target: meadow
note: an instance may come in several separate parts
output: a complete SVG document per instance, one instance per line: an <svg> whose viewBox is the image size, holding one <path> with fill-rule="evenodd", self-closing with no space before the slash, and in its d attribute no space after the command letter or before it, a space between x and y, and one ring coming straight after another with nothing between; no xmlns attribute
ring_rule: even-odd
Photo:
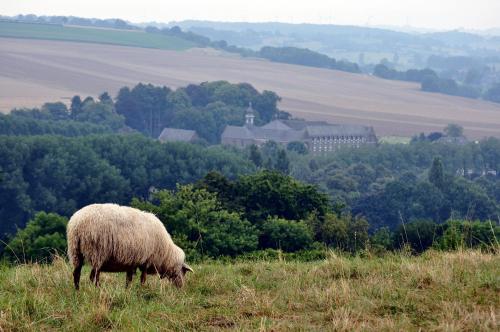
<svg viewBox="0 0 500 332"><path fill-rule="evenodd" d="M120 45L127 46L173 50L184 50L195 46L193 43L176 37L157 34L152 34L142 31L84 27L49 24L40 24L0 21L0 37L55 40L62 41L71 41Z"/></svg>
<svg viewBox="0 0 500 332"><path fill-rule="evenodd" d="M0 268L0 331L67 330L75 331L118 330L166 330L170 331L207 330L314 331L393 331L441 330L498 331L500 308L500 255L473 251L441 252L429 251L419 256L410 256L403 253L388 254L383 257L374 257L367 254L355 257L330 252L327 259L313 262L301 262L284 260L223 263L219 261L193 264L196 273L189 275L186 288L179 290L166 282L150 276L145 286L141 287L136 276L130 289L124 289L125 276L121 274L103 274L101 289L94 288L88 279L89 268L85 269L80 292L76 292L72 286L70 265L62 258L49 265L29 264Z"/></svg>

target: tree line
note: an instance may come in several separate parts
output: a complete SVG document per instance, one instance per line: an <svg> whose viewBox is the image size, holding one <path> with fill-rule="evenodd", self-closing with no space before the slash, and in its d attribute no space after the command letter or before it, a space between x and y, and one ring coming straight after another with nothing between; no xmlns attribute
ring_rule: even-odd
<svg viewBox="0 0 500 332"><path fill-rule="evenodd" d="M95 100L91 96L83 99L79 96L72 97L70 108L60 102L47 102L39 109L13 109L9 115L0 115L0 135L35 135L52 134L72 137L93 134L139 132L149 137L157 138L165 127L195 130L203 142L210 144L219 143L222 132L227 125L243 125L247 108L251 104L256 113L255 123L261 126L276 117L289 118L289 114L276 108L280 97L271 91L258 92L254 87L247 83L233 84L223 81L216 81L190 85L173 90L167 87L140 83L132 88L122 87L114 100L106 91Z"/></svg>
<svg viewBox="0 0 500 332"><path fill-rule="evenodd" d="M184 31L177 26L160 29L156 27L149 26L144 30L149 33L155 33L177 37L185 39L195 43L201 47L211 47L231 53L235 53L245 57L257 57L267 59L276 62L331 69L355 73L361 73L358 64L345 60L337 60L321 53L306 48L290 47L274 47L266 46L257 51L250 49L236 46L228 44L225 40L211 41L210 38L188 31Z"/></svg>
<svg viewBox="0 0 500 332"><path fill-rule="evenodd" d="M479 88L471 84L461 84L451 78L442 78L433 70L428 68L420 70L412 69L405 71L399 71L383 64L379 64L374 67L373 74L374 75L383 79L407 81L420 83L422 91L439 93L475 99L482 98L494 102L500 102L500 83L493 84L487 89L483 91Z"/></svg>
<svg viewBox="0 0 500 332"><path fill-rule="evenodd" d="M368 222L360 216L355 217L340 210L330 203L326 195L320 192L313 186L301 183L276 171L262 171L242 176L232 181L219 173L211 172L194 184L180 185L174 190L156 190L148 199L134 198L131 205L142 210L152 212L163 222L177 244L183 248L191 262L207 258L242 257L246 259L269 258L280 252L295 253L293 257L306 260L324 258L328 248L354 253L367 252L380 255L389 250L405 250L417 253L432 248L443 250L453 250L461 248L481 248L487 250L497 250L500 237L500 226L490 222L452 220L439 224L429 221L416 221L401 225L394 230L383 227L370 235ZM55 252L64 255L66 248L65 233L67 218L54 213L40 212L22 229L9 239L4 250L4 257L13 262L38 261L50 261Z"/></svg>

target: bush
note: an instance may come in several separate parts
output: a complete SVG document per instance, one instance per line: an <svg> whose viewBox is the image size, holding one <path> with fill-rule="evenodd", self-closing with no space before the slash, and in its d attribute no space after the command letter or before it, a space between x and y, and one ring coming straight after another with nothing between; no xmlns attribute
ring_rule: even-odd
<svg viewBox="0 0 500 332"><path fill-rule="evenodd" d="M294 252L300 250L309 248L313 242L312 232L305 222L301 221L293 221L275 217L269 218L261 225L260 248L267 248L282 249L287 252Z"/></svg>
<svg viewBox="0 0 500 332"><path fill-rule="evenodd" d="M12 239L8 243L5 249L5 254L8 259L12 261L24 262L29 261L46 262L51 260L54 254L65 255L67 245L65 235L66 231L67 219L55 213L38 212L35 216L33 220L29 221L24 229L20 229Z"/></svg>

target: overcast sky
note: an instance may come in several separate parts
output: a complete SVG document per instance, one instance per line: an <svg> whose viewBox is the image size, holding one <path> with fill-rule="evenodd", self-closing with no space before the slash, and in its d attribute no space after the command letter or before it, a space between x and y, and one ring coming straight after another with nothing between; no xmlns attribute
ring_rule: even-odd
<svg viewBox="0 0 500 332"><path fill-rule="evenodd" d="M132 0L0 0L0 14L5 15L27 14L31 13L39 15L67 15L102 18L121 18L135 22L155 21L160 22L176 21L190 19L220 21L247 21L254 22L273 21L297 23L318 23L359 25L409 26L423 28L442 29L485 29L500 26L500 0L244 0Z"/></svg>

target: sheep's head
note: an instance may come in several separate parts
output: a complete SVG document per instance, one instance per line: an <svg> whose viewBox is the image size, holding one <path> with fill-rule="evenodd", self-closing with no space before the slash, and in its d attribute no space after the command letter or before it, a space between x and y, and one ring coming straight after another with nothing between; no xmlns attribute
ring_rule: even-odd
<svg viewBox="0 0 500 332"><path fill-rule="evenodd" d="M183 263L179 265L172 269L167 270L163 273L160 274L160 277L163 278L168 277L168 278L175 286L179 288L183 287L183 286L185 282L185 276L187 272L193 272L193 269L187 264L183 262Z"/></svg>

